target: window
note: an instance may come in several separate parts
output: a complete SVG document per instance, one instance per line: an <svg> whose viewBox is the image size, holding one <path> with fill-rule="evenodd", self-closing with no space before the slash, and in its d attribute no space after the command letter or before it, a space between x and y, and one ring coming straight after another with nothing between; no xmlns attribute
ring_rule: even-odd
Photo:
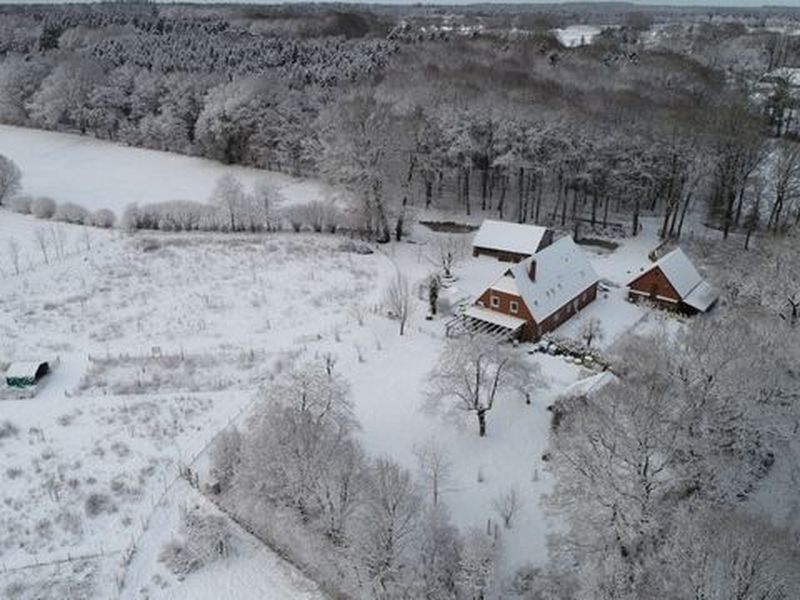
<svg viewBox="0 0 800 600"><path fill-rule="evenodd" d="M495 296L490 296L490 301L491 307L496 308L500 307L500 301L499 297Z"/></svg>
<svg viewBox="0 0 800 600"><path fill-rule="evenodd" d="M517 301L511 301L510 304L510 312L514 314L518 314L519 306Z"/></svg>

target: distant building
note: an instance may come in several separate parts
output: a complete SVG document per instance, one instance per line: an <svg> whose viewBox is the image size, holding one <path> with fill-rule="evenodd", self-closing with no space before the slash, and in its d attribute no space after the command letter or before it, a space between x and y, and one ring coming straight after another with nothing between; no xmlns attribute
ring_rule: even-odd
<svg viewBox="0 0 800 600"><path fill-rule="evenodd" d="M585 255L568 235L554 242L530 257L512 266L480 295L475 304L463 312L466 318L494 330L505 331L509 335L524 341L535 341L570 318L596 298L598 278Z"/></svg>
<svg viewBox="0 0 800 600"><path fill-rule="evenodd" d="M545 248L553 242L553 231L545 227L492 220L485 220L477 232L473 241L473 256L487 255L506 262L519 262Z"/></svg>
<svg viewBox="0 0 800 600"><path fill-rule="evenodd" d="M691 314L708 311L718 300L719 292L710 284L704 280L686 255L679 247L658 260L629 283L629 298L635 301L647 299L667 308Z"/></svg>

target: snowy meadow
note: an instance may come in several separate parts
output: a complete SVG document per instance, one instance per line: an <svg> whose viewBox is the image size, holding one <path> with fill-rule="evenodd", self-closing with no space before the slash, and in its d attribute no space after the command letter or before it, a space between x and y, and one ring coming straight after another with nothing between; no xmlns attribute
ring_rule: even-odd
<svg viewBox="0 0 800 600"><path fill-rule="evenodd" d="M800 247L799 10L782 6L749 10L616 4L415 6L177 4L147 3L0 5L0 371L0 598L14 600L274 599L279 600L634 600L654 598L794 600L800 587Z"/></svg>

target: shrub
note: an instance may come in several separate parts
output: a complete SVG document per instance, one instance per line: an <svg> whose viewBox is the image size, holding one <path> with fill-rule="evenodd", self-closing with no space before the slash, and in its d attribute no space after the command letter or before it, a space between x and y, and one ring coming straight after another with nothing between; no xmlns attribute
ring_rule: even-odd
<svg viewBox="0 0 800 600"><path fill-rule="evenodd" d="M39 218L46 219L52 218L56 210L56 203L52 198L46 197L38 197L32 201L30 213Z"/></svg>
<svg viewBox="0 0 800 600"><path fill-rule="evenodd" d="M85 505L86 514L90 517L95 517L102 513L111 513L116 512L116 507L108 494L96 493L92 493L87 499Z"/></svg>
<svg viewBox="0 0 800 600"><path fill-rule="evenodd" d="M29 214L31 211L31 207L33 200L30 196L14 196L9 200L8 205L11 210L18 213L23 214Z"/></svg>
<svg viewBox="0 0 800 600"><path fill-rule="evenodd" d="M21 177L21 172L17 165L10 159L0 154L0 203L2 203L19 189Z"/></svg>
<svg viewBox="0 0 800 600"><path fill-rule="evenodd" d="M11 422L6 420L0 424L0 440L14 436L18 436L17 435L19 431L17 427Z"/></svg>
<svg viewBox="0 0 800 600"><path fill-rule="evenodd" d="M90 224L96 227L105 228L112 228L116 221L116 216L110 209L100 209L93 213L90 218Z"/></svg>
<svg viewBox="0 0 800 600"><path fill-rule="evenodd" d="M210 515L202 515L195 511L183 509L182 513L181 532L184 536L182 541L173 540L166 545L159 556L159 560L174 574L180 578L199 569L205 565L225 556L230 552L233 536L224 517Z"/></svg>
<svg viewBox="0 0 800 600"><path fill-rule="evenodd" d="M69 202L59 205L56 209L53 218L56 220L74 224L85 224L89 222L89 211L84 207L74 203Z"/></svg>

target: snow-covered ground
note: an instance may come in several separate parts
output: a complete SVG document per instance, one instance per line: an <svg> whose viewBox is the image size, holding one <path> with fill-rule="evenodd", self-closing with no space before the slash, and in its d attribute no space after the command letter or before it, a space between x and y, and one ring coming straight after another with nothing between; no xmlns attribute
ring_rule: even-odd
<svg viewBox="0 0 800 600"><path fill-rule="evenodd" d="M594 39L602 30L600 27L591 25L571 25L564 28L557 28L552 30L561 43L567 47L573 47L591 44Z"/></svg>
<svg viewBox="0 0 800 600"><path fill-rule="evenodd" d="M455 523L465 529L499 521L491 502L500 494L516 487L524 501L510 529L501 528L505 570L546 559L546 535L558 526L540 505L551 484L541 458L547 447L549 415L545 408L569 385L588 373L565 360L536 353L527 356L542 369L542 382L532 393L532 403L502 403L490 412L487 438L480 439L471 418L448 418L423 407L428 374L443 345L445 317L425 321L426 299L421 293L405 337L378 307L386 284L398 268L417 286L436 269L434 246L441 235L416 225L407 241L381 247L371 256L342 251L340 236L285 233L254 235L121 233L54 224L0 210L0 243L13 237L21 244L22 268L16 275L6 253L0 251L0 361L59 357L61 362L33 400L0 400L0 532L0 596L15 598L65 597L196 598L213 588L218 598L319 598L314 586L243 531L237 531L236 553L205 569L178 580L157 558L176 531L179 507L190 505L213 511L198 492L178 478L178 465L191 464L202 472L208 446L221 429L234 420L242 422L260 387L293 362L333 353L339 371L350 383L365 449L375 455L388 455L415 470L415 447L433 438L445 448L454 468L444 496ZM656 245L655 224L647 222L643 236L624 240L614 252L584 247L607 287L598 300L556 333L576 336L584 319L596 317L604 323L603 347L656 319L651 312L625 301L624 284L647 263L647 253ZM121 154L80 181L64 186L66 193L105 188L118 199L110 182L117 176L133 189L135 181L125 165L139 162L141 172L157 168L162 154L119 147ZM470 234L462 234L464 254L455 269L460 296L475 297L508 266L491 259L469 257ZM180 166L164 185L200 190L194 176L209 164L199 160L200 167ZM118 147L66 135L78 153L113 154ZM50 252L46 261L37 240L37 228L47 228ZM2 128L0 151L7 132L35 137L41 133ZM40 170L42 188L56 185ZM298 183L294 189L319 190L314 184Z"/></svg>
<svg viewBox="0 0 800 600"><path fill-rule="evenodd" d="M225 174L233 174L248 188L260 180L267 180L276 185L287 200L302 202L320 198L330 191L323 185L309 180L300 180L281 174L257 169L226 165L213 161L166 152L128 147L84 136L0 125L0 153L14 160L23 172L22 193L33 196L49 196L58 202L74 202L93 210L107 207L119 216L130 203L144 204L173 200L207 201L218 178Z"/></svg>

